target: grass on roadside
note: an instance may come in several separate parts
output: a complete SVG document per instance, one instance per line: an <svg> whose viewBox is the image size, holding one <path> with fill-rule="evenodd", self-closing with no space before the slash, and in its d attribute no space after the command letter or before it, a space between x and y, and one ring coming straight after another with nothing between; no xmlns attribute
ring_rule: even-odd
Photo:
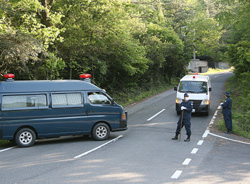
<svg viewBox="0 0 250 184"><path fill-rule="evenodd" d="M250 139L250 106L248 102L249 102L250 98L249 92L250 80L248 80L250 76L245 74L241 76L235 76L235 75L229 79L226 83L226 91L229 91L231 94L231 98L233 103L232 106L232 122L233 130L232 130L234 134ZM226 129L222 113L219 111L215 124L215 126L218 130L222 131L226 131Z"/></svg>
<svg viewBox="0 0 250 184"><path fill-rule="evenodd" d="M175 78L176 79L172 79L172 84L169 84L165 82L163 82L156 84L148 84L148 86L144 88L135 87L126 89L126 91L122 91L114 93L115 94L110 94L115 100L116 102L124 107L125 107L131 104L138 102L147 98L155 95L165 91L172 88L178 84L179 80Z"/></svg>
<svg viewBox="0 0 250 184"><path fill-rule="evenodd" d="M250 133L248 131L244 131L243 129L238 126L234 119L233 120L233 128L232 132L237 135L239 135L245 138L250 139ZM218 117L217 118L214 124L215 124L215 128L216 128L220 131L225 132L227 130L225 126L225 121L224 123L223 115L222 115Z"/></svg>
<svg viewBox="0 0 250 184"><path fill-rule="evenodd" d="M5 147L9 146L13 144L11 141L5 140L0 140L0 147Z"/></svg>

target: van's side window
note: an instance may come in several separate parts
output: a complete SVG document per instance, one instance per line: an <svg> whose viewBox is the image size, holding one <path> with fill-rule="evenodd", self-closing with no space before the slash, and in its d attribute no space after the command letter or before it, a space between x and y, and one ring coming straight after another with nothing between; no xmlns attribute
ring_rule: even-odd
<svg viewBox="0 0 250 184"><path fill-rule="evenodd" d="M109 98L102 93L100 92L91 92L89 93L88 94L88 99L91 104L111 104L111 102Z"/></svg>
<svg viewBox="0 0 250 184"><path fill-rule="evenodd" d="M27 108L43 108L48 106L47 102L47 98L45 94L43 95L19 95L7 96L3 96L2 101L2 109L5 110L11 110Z"/></svg>
<svg viewBox="0 0 250 184"><path fill-rule="evenodd" d="M53 107L58 106L83 106L83 97L82 93L67 93L61 94L62 93L58 94L52 94L52 105Z"/></svg>

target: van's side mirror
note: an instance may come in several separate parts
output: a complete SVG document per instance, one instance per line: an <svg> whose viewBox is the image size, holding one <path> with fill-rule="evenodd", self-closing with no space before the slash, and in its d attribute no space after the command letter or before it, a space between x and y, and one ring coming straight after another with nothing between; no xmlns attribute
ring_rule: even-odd
<svg viewBox="0 0 250 184"><path fill-rule="evenodd" d="M210 93L212 90L211 86L209 89Z"/></svg>
<svg viewBox="0 0 250 184"><path fill-rule="evenodd" d="M113 98L111 101L111 105L114 105L115 101Z"/></svg>
<svg viewBox="0 0 250 184"><path fill-rule="evenodd" d="M177 87L175 85L174 90L175 91L177 91Z"/></svg>

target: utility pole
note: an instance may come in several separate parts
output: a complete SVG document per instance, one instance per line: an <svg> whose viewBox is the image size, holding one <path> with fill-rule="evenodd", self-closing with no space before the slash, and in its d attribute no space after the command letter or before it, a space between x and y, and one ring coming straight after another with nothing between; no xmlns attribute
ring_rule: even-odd
<svg viewBox="0 0 250 184"><path fill-rule="evenodd" d="M194 30L194 40L193 38L194 44L194 49L193 60L197 59L196 58L196 54L195 43L195 27Z"/></svg>
<svg viewBox="0 0 250 184"><path fill-rule="evenodd" d="M194 31L194 36L193 41L194 49L193 60L197 59L196 58L196 54L195 43L195 15L196 13L194 9L193 12L193 17L194 25L194 29L193 33Z"/></svg>

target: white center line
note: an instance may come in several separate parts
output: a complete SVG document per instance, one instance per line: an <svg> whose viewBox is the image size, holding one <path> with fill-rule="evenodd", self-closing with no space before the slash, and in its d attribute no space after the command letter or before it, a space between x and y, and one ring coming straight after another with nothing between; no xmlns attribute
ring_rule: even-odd
<svg viewBox="0 0 250 184"><path fill-rule="evenodd" d="M191 160L190 158L186 158L182 164L183 165L189 165L189 164Z"/></svg>
<svg viewBox="0 0 250 184"><path fill-rule="evenodd" d="M193 148L193 151L192 149L191 154L196 154L198 150L198 148Z"/></svg>
<svg viewBox="0 0 250 184"><path fill-rule="evenodd" d="M164 109L161 110L161 111L157 113L153 116L150 118L146 120L149 121L151 120L164 111L166 110Z"/></svg>
<svg viewBox="0 0 250 184"><path fill-rule="evenodd" d="M176 170L175 173L170 177L173 179L175 179L179 178L180 174L181 176L182 171L180 170Z"/></svg>
<svg viewBox="0 0 250 184"><path fill-rule="evenodd" d="M122 135L121 135L117 137L99 146L93 149L83 153L79 155L74 157L74 159L77 159L81 157L88 155L86 154L90 154L90 153L95 151L105 146L110 143L115 141L124 136Z"/></svg>
<svg viewBox="0 0 250 184"><path fill-rule="evenodd" d="M203 138L207 137L208 133L209 135L209 130L206 130L202 136Z"/></svg>
<svg viewBox="0 0 250 184"><path fill-rule="evenodd" d="M203 140L199 140L197 144L198 145L202 145L204 141Z"/></svg>

